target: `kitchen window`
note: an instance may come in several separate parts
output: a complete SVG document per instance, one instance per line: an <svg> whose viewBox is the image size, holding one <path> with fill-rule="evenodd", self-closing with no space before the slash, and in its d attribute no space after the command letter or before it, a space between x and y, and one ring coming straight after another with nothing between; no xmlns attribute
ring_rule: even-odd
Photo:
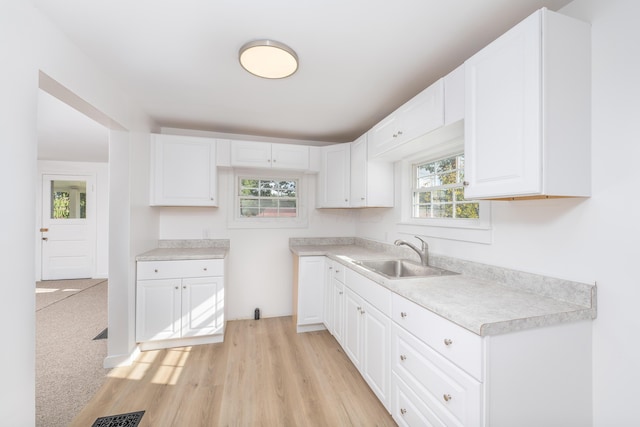
<svg viewBox="0 0 640 427"><path fill-rule="evenodd" d="M298 228L307 226L306 210L304 206L303 196L306 183L303 176L296 174L288 174L284 176L268 172L261 172L259 176L247 172L235 174L234 178L233 200L234 212L229 223L230 228Z"/></svg>
<svg viewBox="0 0 640 427"><path fill-rule="evenodd" d="M434 219L438 218L461 219L478 219L480 207L478 201L465 200L463 183L464 177L464 153L432 161L413 165L413 177L412 218L420 219L425 218Z"/></svg>
<svg viewBox="0 0 640 427"><path fill-rule="evenodd" d="M298 204L297 193L298 181L295 179L280 179L282 180L239 177L238 190L238 205L240 218L294 218L298 216L298 212L297 208Z"/></svg>
<svg viewBox="0 0 640 427"><path fill-rule="evenodd" d="M468 200L464 198L464 163L465 159L462 141L454 141L441 150L433 149L425 158L425 151L421 157L416 157L402 161L400 184L402 189L401 196L401 215L398 229L403 233L444 239L488 244L492 242L491 221L491 205L489 201Z"/></svg>

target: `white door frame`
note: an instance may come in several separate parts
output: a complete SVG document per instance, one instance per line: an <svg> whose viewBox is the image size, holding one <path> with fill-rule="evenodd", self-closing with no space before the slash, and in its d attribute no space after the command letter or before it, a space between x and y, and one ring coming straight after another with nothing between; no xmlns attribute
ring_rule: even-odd
<svg viewBox="0 0 640 427"><path fill-rule="evenodd" d="M43 207L42 182L45 175L80 175L92 177L95 187L96 197L93 198L100 203L103 198L97 193L108 189L99 187L101 180L98 175L100 174L96 166L83 162L39 161L38 172L38 180L39 184L36 189L36 217L34 234L35 238L36 248L35 254L36 258L36 280L42 280L42 234L40 230L43 219ZM93 265L92 277L96 277L96 269L97 257L96 250L98 230L98 221L94 219L105 210L103 207L97 206L97 209L91 228L93 255L94 260Z"/></svg>

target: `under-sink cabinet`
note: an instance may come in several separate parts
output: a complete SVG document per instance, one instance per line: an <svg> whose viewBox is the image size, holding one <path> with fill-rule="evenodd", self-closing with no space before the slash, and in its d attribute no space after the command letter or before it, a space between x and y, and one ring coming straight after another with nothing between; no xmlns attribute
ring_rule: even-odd
<svg viewBox="0 0 640 427"><path fill-rule="evenodd" d="M201 260L137 261L136 304L136 340L143 350L206 343L219 342L223 341L224 325L224 259L207 259Z"/></svg>
<svg viewBox="0 0 640 427"><path fill-rule="evenodd" d="M365 380L384 406L389 410L390 370L389 355L391 327L390 310L390 302L391 292L372 281L347 268L346 275L346 295L344 307L344 340L343 347L347 355L358 369Z"/></svg>

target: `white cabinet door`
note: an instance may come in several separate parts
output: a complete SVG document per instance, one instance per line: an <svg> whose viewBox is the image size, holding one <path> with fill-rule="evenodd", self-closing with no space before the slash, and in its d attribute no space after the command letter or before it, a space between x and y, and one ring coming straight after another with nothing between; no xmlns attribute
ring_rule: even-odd
<svg viewBox="0 0 640 427"><path fill-rule="evenodd" d="M344 350L356 367L360 370L362 365L362 334L361 330L363 302L359 296L347 287L345 291L344 330Z"/></svg>
<svg viewBox="0 0 640 427"><path fill-rule="evenodd" d="M590 195L590 79L587 71L590 67L589 25L543 8L530 16L465 62L465 198L506 198L515 197L572 196L585 197Z"/></svg>
<svg viewBox="0 0 640 427"><path fill-rule="evenodd" d="M367 196L368 192L367 183L367 135L365 134L352 143L350 147L350 207L362 207L367 206Z"/></svg>
<svg viewBox="0 0 640 427"><path fill-rule="evenodd" d="M346 297L344 284L340 282L334 277L332 280L334 285L334 315L333 334L336 340L343 346L344 341L344 329L345 307L345 301Z"/></svg>
<svg viewBox="0 0 640 427"><path fill-rule="evenodd" d="M231 142L231 165L234 166L246 167L265 168L271 168L271 144L251 141L239 141L235 140Z"/></svg>
<svg viewBox="0 0 640 427"><path fill-rule="evenodd" d="M324 315L324 304L323 304L325 289L325 256L298 257L298 295L297 318L297 326L303 325L322 324Z"/></svg>
<svg viewBox="0 0 640 427"><path fill-rule="evenodd" d="M326 328L329 332L333 334L334 324L334 296L333 273L333 266L331 260L325 257L325 273L323 278L324 282L324 310L323 321Z"/></svg>
<svg viewBox="0 0 640 427"><path fill-rule="evenodd" d="M179 338L181 334L181 279L162 279L160 280L145 280L137 282L136 309L136 340L140 342L175 338Z"/></svg>
<svg viewBox="0 0 640 427"><path fill-rule="evenodd" d="M465 107L465 65L463 64L444 77L444 125L446 126L464 119Z"/></svg>
<svg viewBox="0 0 640 427"><path fill-rule="evenodd" d="M300 145L290 144L282 144L248 141L239 141L235 140L230 142L231 146L231 165L237 167L270 168L288 170L297 170L304 171L309 169L309 147Z"/></svg>
<svg viewBox="0 0 640 427"><path fill-rule="evenodd" d="M392 149L396 144L398 136L397 131L399 124L399 113L395 112L385 118L371 129L368 133L369 137L370 152L370 157L376 157Z"/></svg>
<svg viewBox="0 0 640 427"><path fill-rule="evenodd" d="M210 335L220 332L224 325L224 289L222 277L203 277L201 278L190 278L182 280L182 337Z"/></svg>
<svg viewBox="0 0 640 427"><path fill-rule="evenodd" d="M403 143L430 132L444 125L444 84L442 78L417 95L404 105L398 109L401 119L400 126L398 130L398 140Z"/></svg>
<svg viewBox="0 0 640 427"><path fill-rule="evenodd" d="M216 140L208 138L168 135L152 135L151 148L152 175L151 180L151 205L164 206L217 206L217 178L216 155Z"/></svg>
<svg viewBox="0 0 640 427"><path fill-rule="evenodd" d="M376 158L382 156L391 151L416 138L426 134L444 125L444 84L442 78L432 85L425 89L380 122L369 131L369 158Z"/></svg>
<svg viewBox="0 0 640 427"><path fill-rule="evenodd" d="M305 146L289 144L277 144L275 143L271 145L272 168L304 171L309 169L309 147Z"/></svg>
<svg viewBox="0 0 640 427"><path fill-rule="evenodd" d="M350 187L350 143L343 143L322 147L322 159L321 170L318 176L318 194L317 207L326 208L336 208L349 207Z"/></svg>
<svg viewBox="0 0 640 427"><path fill-rule="evenodd" d="M541 58L540 17L537 13L522 22L475 55L466 62L466 80L467 108L465 118L465 179L469 184L465 189L465 197L470 198L500 195L522 195L539 193L541 189L541 139L540 118L541 96Z"/></svg>
<svg viewBox="0 0 640 427"><path fill-rule="evenodd" d="M361 371L363 376L378 398L388 410L390 407L390 363L389 356L391 325L391 319L365 301L362 310L362 323L361 327L362 341L362 364Z"/></svg>

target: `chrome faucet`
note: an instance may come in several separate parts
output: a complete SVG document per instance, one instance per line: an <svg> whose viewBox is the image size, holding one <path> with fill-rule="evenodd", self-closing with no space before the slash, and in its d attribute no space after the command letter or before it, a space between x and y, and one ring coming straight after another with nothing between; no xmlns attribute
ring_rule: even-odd
<svg viewBox="0 0 640 427"><path fill-rule="evenodd" d="M421 250L414 245L408 242L399 239L394 242L395 246L405 245L409 247L415 251L419 255L421 262L423 266L428 266L428 244L424 240L417 236L413 236L421 241Z"/></svg>

